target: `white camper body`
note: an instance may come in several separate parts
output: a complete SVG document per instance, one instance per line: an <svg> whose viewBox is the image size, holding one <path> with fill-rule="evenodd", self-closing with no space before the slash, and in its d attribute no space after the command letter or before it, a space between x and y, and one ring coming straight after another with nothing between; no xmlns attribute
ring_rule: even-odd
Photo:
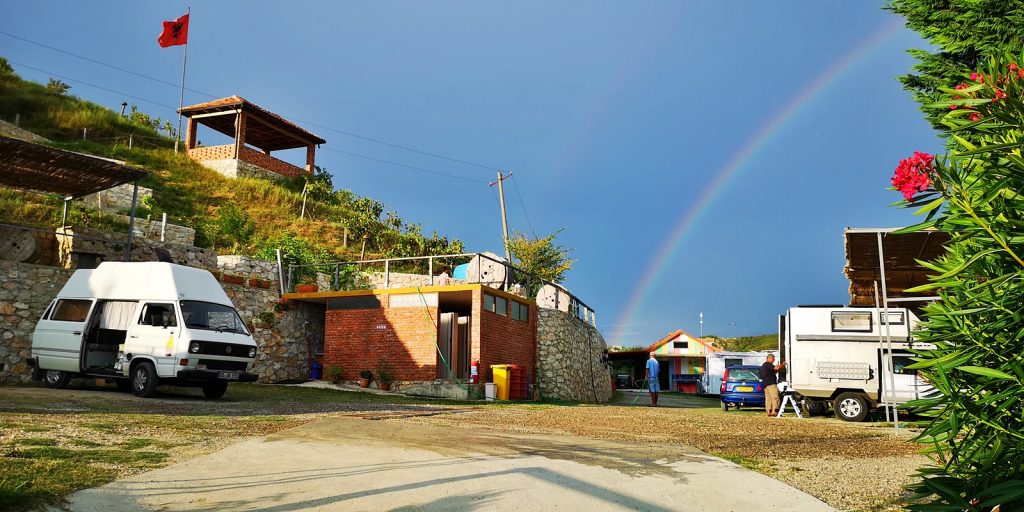
<svg viewBox="0 0 1024 512"><path fill-rule="evenodd" d="M255 381L257 376L250 372L256 353L256 344L221 286L208 271L163 262L141 262L137 263L103 262L96 269L75 271L40 319L33 334L31 363L37 368L34 374L51 387L65 387L71 377L80 375L116 379L119 387L132 390L139 396L152 396L160 383L202 387L208 397L217 398L223 395L229 381Z"/></svg>
<svg viewBox="0 0 1024 512"><path fill-rule="evenodd" d="M742 365L761 365L765 360L765 353L761 352L713 352L706 355L706 371L703 377L703 387L706 392L712 394L718 394L721 388L721 382L727 367Z"/></svg>
<svg viewBox="0 0 1024 512"><path fill-rule="evenodd" d="M787 362L787 379L793 389L803 398L809 413L824 413L831 404L838 418L850 421L863 421L871 408L888 403L903 404L934 391L927 383L918 377L916 371L905 368L914 362L910 349L921 350L933 349L933 345L914 342L912 334L919 320L909 309L889 307L887 311L867 307L806 306L791 308L780 319L779 348L782 360Z"/></svg>

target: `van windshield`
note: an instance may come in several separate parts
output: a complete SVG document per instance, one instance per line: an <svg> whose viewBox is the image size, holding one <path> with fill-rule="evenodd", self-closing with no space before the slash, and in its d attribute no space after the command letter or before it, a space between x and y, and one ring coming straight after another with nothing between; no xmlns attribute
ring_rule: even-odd
<svg viewBox="0 0 1024 512"><path fill-rule="evenodd" d="M248 335L249 334L243 322L234 308L224 305L198 301L180 301L181 310L184 320L185 326L189 328L212 330L220 332L231 332Z"/></svg>

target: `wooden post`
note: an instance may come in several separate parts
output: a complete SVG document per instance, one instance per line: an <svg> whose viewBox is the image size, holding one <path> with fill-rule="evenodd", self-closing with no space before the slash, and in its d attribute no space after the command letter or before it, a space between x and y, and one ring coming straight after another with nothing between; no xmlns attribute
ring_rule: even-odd
<svg viewBox="0 0 1024 512"><path fill-rule="evenodd" d="M314 174L315 162L315 146L316 145L312 144L307 145L306 168L306 173L310 175Z"/></svg>

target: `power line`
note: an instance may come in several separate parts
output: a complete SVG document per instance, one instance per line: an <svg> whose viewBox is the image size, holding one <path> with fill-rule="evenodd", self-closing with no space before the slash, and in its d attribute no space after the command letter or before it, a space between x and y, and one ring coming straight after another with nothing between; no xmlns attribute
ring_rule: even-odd
<svg viewBox="0 0 1024 512"><path fill-rule="evenodd" d="M7 61L11 64L19 66L28 69L44 73L67 80L91 87L118 94L140 101L152 104L176 111L176 107L168 105L151 100L136 96L123 92L67 76L13 61Z"/></svg>
<svg viewBox="0 0 1024 512"><path fill-rule="evenodd" d="M328 147L324 147L323 150L336 152L350 156L427 173L445 177L478 183L488 183L483 180L479 180L467 177L435 170L427 169L359 154ZM175 112L175 107L163 104L158 102L94 84L39 68L12 61L7 61L12 64L36 71L44 73L76 83L123 95L138 100L167 108Z"/></svg>
<svg viewBox="0 0 1024 512"><path fill-rule="evenodd" d="M335 152L354 157L377 162L405 168L435 175L456 179L477 183L488 183L485 181L458 175L448 173L409 165L368 156L349 152L324 146L323 150Z"/></svg>
<svg viewBox="0 0 1024 512"><path fill-rule="evenodd" d="M351 137L383 145L390 147L480 168L497 171L499 168L466 160L450 157L389 142L322 125L292 117L293 120ZM59 48L0 30L0 34L93 63L169 86L179 88L180 84L171 82L152 76L137 72ZM217 96L206 92L186 87L185 90L212 98L217 98Z"/></svg>
<svg viewBox="0 0 1024 512"><path fill-rule="evenodd" d="M513 175L512 181L523 210L526 219L531 231L536 238L537 234L533 226L527 209L524 202L521 194L516 180Z"/></svg>

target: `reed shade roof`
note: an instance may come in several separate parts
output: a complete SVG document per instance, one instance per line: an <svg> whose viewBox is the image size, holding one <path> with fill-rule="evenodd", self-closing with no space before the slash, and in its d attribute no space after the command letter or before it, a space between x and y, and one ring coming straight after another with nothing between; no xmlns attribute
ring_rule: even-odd
<svg viewBox="0 0 1024 512"><path fill-rule="evenodd" d="M232 138L236 137L236 113L240 111L245 113L247 117L245 126L244 143L267 151L272 151L305 147L312 144L324 144L325 140L278 115L238 96L232 96L203 103L187 106L180 109L181 114L189 118L196 117L195 121Z"/></svg>
<svg viewBox="0 0 1024 512"><path fill-rule="evenodd" d="M928 276L931 271L918 264L917 260L932 261L945 252L944 244L949 241L949 234L934 230L904 234L894 234L892 229L847 229L845 231L846 266L844 272L850 282L850 304L854 306L874 306L874 282L879 282L879 301L882 296L878 251L877 234L882 233L882 248L884 256L887 298L922 297L935 293L909 294L903 290L929 283Z"/></svg>
<svg viewBox="0 0 1024 512"><path fill-rule="evenodd" d="M148 174L145 170L127 166L113 160L57 149L26 141L0 136L0 186L54 193L75 197L85 196L123 184L137 181Z"/></svg>

